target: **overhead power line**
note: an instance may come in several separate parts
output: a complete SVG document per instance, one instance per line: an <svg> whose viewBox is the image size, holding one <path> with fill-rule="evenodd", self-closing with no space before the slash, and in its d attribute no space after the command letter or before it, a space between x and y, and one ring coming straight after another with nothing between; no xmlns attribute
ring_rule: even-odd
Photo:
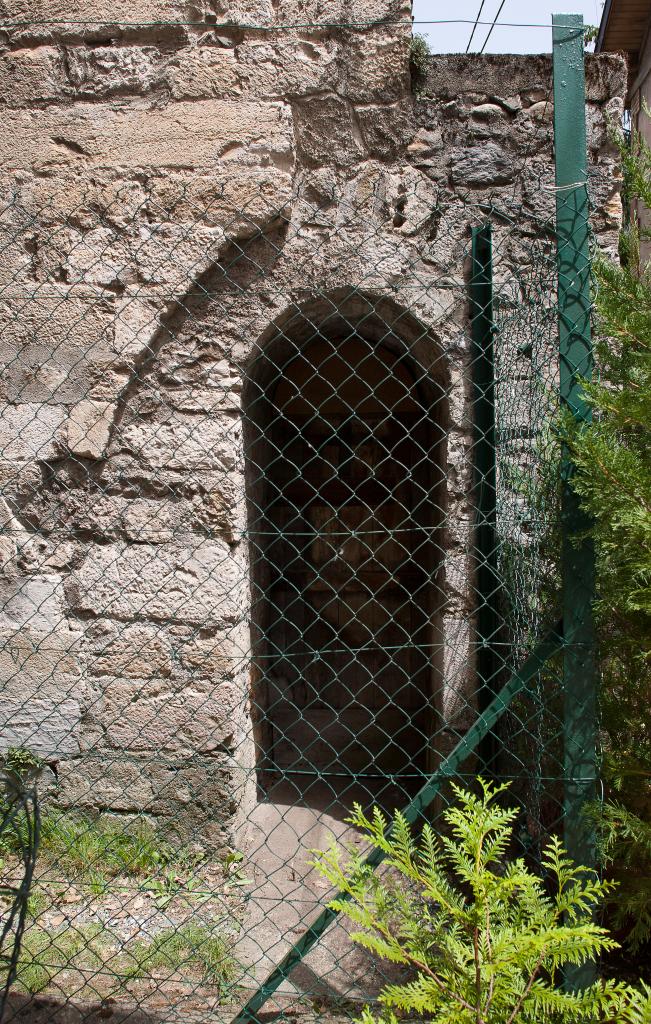
<svg viewBox="0 0 651 1024"><path fill-rule="evenodd" d="M465 52L468 53L474 37L474 35L479 23L485 2L485 0L481 0L481 2L470 36Z"/></svg>
<svg viewBox="0 0 651 1024"><path fill-rule="evenodd" d="M505 5L506 0L502 0L502 1L489 30L487 34L481 49L479 52L484 54L485 48L496 25L500 15Z"/></svg>

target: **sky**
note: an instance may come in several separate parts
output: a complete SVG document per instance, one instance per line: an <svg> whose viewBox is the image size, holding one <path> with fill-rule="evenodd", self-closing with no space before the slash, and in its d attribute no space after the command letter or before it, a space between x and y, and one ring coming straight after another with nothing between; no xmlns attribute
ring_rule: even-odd
<svg viewBox="0 0 651 1024"><path fill-rule="evenodd" d="M499 53L509 52L526 53L551 52L551 28L514 27L500 26L502 22L550 24L552 13L568 13L583 14L585 24L599 24L603 0L505 0L497 24L490 36L484 52ZM469 24L414 25L414 31L426 35L432 52L465 52L482 0L413 0L413 14L415 22L451 18L468 20ZM503 0L484 0L480 21L490 24L477 26L470 49L471 51L480 52L492 22Z"/></svg>

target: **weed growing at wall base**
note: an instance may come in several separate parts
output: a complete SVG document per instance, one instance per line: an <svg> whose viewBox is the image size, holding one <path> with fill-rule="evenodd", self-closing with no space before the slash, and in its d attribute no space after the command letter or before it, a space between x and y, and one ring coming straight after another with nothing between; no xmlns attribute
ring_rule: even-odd
<svg viewBox="0 0 651 1024"><path fill-rule="evenodd" d="M44 816L41 831L41 852L44 857L59 865L69 877L102 886L111 878L121 874L143 876L159 871L175 859L175 852L172 846L162 838L150 824L141 820L125 825L123 821L106 817L92 818L79 814L57 812L53 810Z"/></svg>

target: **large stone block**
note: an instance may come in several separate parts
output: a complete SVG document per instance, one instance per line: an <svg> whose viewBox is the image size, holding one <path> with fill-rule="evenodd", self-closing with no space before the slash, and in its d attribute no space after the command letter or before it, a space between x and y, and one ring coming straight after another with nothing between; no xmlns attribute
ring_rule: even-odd
<svg viewBox="0 0 651 1024"><path fill-rule="evenodd" d="M233 470L241 460L241 428L238 421L229 416L215 413L211 415L168 414L164 422L137 421L121 427L116 440L116 445L135 456L153 469L160 468L193 471L214 469ZM219 404L219 392L215 391L215 406Z"/></svg>
<svg viewBox="0 0 651 1024"><path fill-rule="evenodd" d="M458 617L446 614L442 627L442 638L444 643L443 658L443 684L440 699L440 709L445 727L456 731L453 742L458 739L458 733L468 728L476 715L476 698L474 682L474 676L476 661L476 639L473 622L468 616Z"/></svg>
<svg viewBox="0 0 651 1024"><path fill-rule="evenodd" d="M154 352L155 341L159 333L165 330L164 325L172 307L161 298L150 296L144 297L139 294L140 290L137 286L132 289L127 289L116 310L114 347L116 355L116 365L123 367L131 367L142 357Z"/></svg>
<svg viewBox="0 0 651 1024"><path fill-rule="evenodd" d="M145 541L155 543L170 542L199 532L194 509L188 501L175 497L167 500L163 497L159 499L135 498L121 502L119 514L119 522L129 540L137 542Z"/></svg>
<svg viewBox="0 0 651 1024"><path fill-rule="evenodd" d="M28 24L63 22L61 28L65 28L67 23L73 28L72 22L104 22L110 26L123 21L147 23L154 21L187 19L192 10L196 10L195 6L186 0L138 0L137 6L130 0L0 0L0 15L5 19L13 19ZM48 31L51 35L52 29L51 25Z"/></svg>
<svg viewBox="0 0 651 1024"><path fill-rule="evenodd" d="M32 252L33 275L40 270L36 249L45 243L53 247L59 238L61 227L86 231L102 227L110 227L124 231L143 220L148 221L146 179L128 180L112 169L97 169L91 177L83 173L78 175L73 168L57 168L57 175L42 176L25 171L14 175L6 170L0 177L0 194L4 210L1 221L12 228L15 236L30 243ZM56 226L56 231L42 231Z"/></svg>
<svg viewBox="0 0 651 1024"><path fill-rule="evenodd" d="M6 112L0 126L0 168L13 169L68 165L91 166L200 168L213 166L228 153L231 159L241 152L253 160L289 159L292 149L291 119L285 103L203 100L195 102L173 102L162 108L145 109L127 106L78 103L68 107L51 107L30 111L14 110Z"/></svg>
<svg viewBox="0 0 651 1024"><path fill-rule="evenodd" d="M175 834L219 848L225 845L236 845L236 830L239 823L239 811L247 780L246 776L226 754L209 757L194 756L189 764L187 759L176 760L162 755L155 759L146 755L125 756L124 752L114 752L113 756L107 751L106 756L64 760L59 767L59 799L64 806L90 811L100 808L133 813L148 813L165 818L168 835Z"/></svg>
<svg viewBox="0 0 651 1024"><path fill-rule="evenodd" d="M18 576L14 578L0 580L0 629L16 629L24 627L36 632L51 633L57 630L67 630L68 625L64 610L64 597L62 577L55 573L30 576Z"/></svg>
<svg viewBox="0 0 651 1024"><path fill-rule="evenodd" d="M180 637L176 639L179 661L183 669L187 671L193 679L207 678L212 680L229 678L247 667L250 654L250 635L248 625L244 623L236 629L230 629L227 636L219 635L205 635L195 631L188 637Z"/></svg>
<svg viewBox="0 0 651 1024"><path fill-rule="evenodd" d="M270 38L252 36L237 47L237 62L243 88L247 95L266 97L303 97L321 92L335 91L342 78L341 63L338 59L338 46L333 39L322 39L300 40L275 36Z"/></svg>
<svg viewBox="0 0 651 1024"><path fill-rule="evenodd" d="M72 284L92 287L96 285L116 290L131 286L141 291L144 286L163 286L181 296L207 268L218 259L223 243L223 230L199 224L191 226L168 223L148 224L135 222L127 231L101 227L85 231L66 229L58 231L51 246L45 239L40 247L41 266L45 275L52 280L60 273Z"/></svg>
<svg viewBox="0 0 651 1024"><path fill-rule="evenodd" d="M411 34L411 0L326 0L275 0L274 6L277 22L281 24L296 23L301 24L310 23L333 24L337 23L370 29L376 24L388 20L400 22L393 31Z"/></svg>
<svg viewBox="0 0 651 1024"><path fill-rule="evenodd" d="M363 157L363 147L349 105L343 100L333 95L304 100L294 105L294 116L297 134L299 155L308 166L327 164L349 166L358 162Z"/></svg>
<svg viewBox="0 0 651 1024"><path fill-rule="evenodd" d="M525 61L518 55L500 55L470 53L466 55L444 54L431 56L426 79L422 86L422 94L455 101L465 92L476 96L499 96L512 95L533 89L541 89L545 95L551 88L551 57L528 55Z"/></svg>
<svg viewBox="0 0 651 1024"><path fill-rule="evenodd" d="M65 425L65 442L70 452L81 457L96 459L102 457L107 447L116 409L116 405L105 402L89 400L83 400L74 406Z"/></svg>
<svg viewBox="0 0 651 1024"><path fill-rule="evenodd" d="M78 750L80 721L79 684L77 661L72 651L71 639L52 632L39 634L25 627L16 632L3 628L0 632L0 752L12 746L26 747L39 756L49 760L72 754Z"/></svg>
<svg viewBox="0 0 651 1024"><path fill-rule="evenodd" d="M592 54L586 55L586 97L588 102L605 103L616 97L625 97L627 92L627 66L624 54L606 53L596 55Z"/></svg>
<svg viewBox="0 0 651 1024"><path fill-rule="evenodd" d="M165 83L166 59L157 48L152 46L98 46L91 48L78 46L67 48L67 69L70 85L68 89L78 96L89 96L104 97L122 93L135 95L148 93L157 86L162 87Z"/></svg>
<svg viewBox="0 0 651 1024"><path fill-rule="evenodd" d="M226 682L216 686L208 684L201 688L194 683L181 690L172 690L155 680L145 681L112 679L104 682L101 718L109 746L134 752L159 751L168 754L210 754L233 747L241 714L242 696L235 684Z"/></svg>
<svg viewBox="0 0 651 1024"><path fill-rule="evenodd" d="M529 55L524 59L518 55L502 54L469 54L465 55L439 54L430 57L426 81L422 90L423 94L455 100L464 93L477 95L504 97L528 93L530 102L542 101L551 96L551 57L544 55ZM586 55L586 94L589 102L604 102L626 93L626 63L622 56L614 54Z"/></svg>
<svg viewBox="0 0 651 1024"><path fill-rule="evenodd" d="M143 623L128 624L105 619L88 624L80 644L88 669L95 676L111 675L129 678L144 679L152 677L164 678L172 674L173 652L170 639L160 626Z"/></svg>
<svg viewBox="0 0 651 1024"><path fill-rule="evenodd" d="M228 545L217 540L201 540L191 544L132 545L112 544L91 548L80 568L71 574L66 584L67 597L73 610L100 617L106 616L123 620L140 619L171 623L191 623L206 627L237 622L247 612L247 587L246 570L241 561Z"/></svg>
<svg viewBox="0 0 651 1024"><path fill-rule="evenodd" d="M246 622L228 628L227 632L212 627L207 630L175 624L164 629L160 623L153 624L142 622L128 623L107 619L100 619L88 623L79 641L80 656L84 659L85 670L94 677L115 676L120 678L145 680L155 678L164 683L171 675L186 685L190 682L194 685L199 680L212 682L230 680L247 668L250 655L250 632Z"/></svg>
<svg viewBox="0 0 651 1024"><path fill-rule="evenodd" d="M414 130L413 121L408 112L398 105L390 106L369 106L361 109L357 115L365 146L370 155L381 160L390 160L405 152Z"/></svg>
<svg viewBox="0 0 651 1024"><path fill-rule="evenodd" d="M204 46L182 51L173 58L167 71L167 79L172 95L176 99L198 99L233 96L241 92L240 82L242 73L241 55L236 59L233 49L216 46ZM276 96L281 93L277 89Z"/></svg>
<svg viewBox="0 0 651 1024"><path fill-rule="evenodd" d="M208 174L188 176L174 173L150 179L148 202L144 209L152 220L221 226L229 237L250 233L263 224L271 222L286 210L292 194L292 181L287 171L270 166L254 168L228 164L217 166Z"/></svg>
<svg viewBox="0 0 651 1024"><path fill-rule="evenodd" d="M343 51L342 70L345 93L353 104L393 103L411 95L410 61L410 36L404 32L396 32L395 28L388 26L382 29L378 28L371 33L353 34L347 40Z"/></svg>
<svg viewBox="0 0 651 1024"><path fill-rule="evenodd" d="M27 282L33 287L33 260L30 248L33 244L32 224L25 219L16 221L12 216L11 205L14 201L14 196L5 194L1 198L7 204L0 213L0 244L2 251L2 260L0 264L0 285L4 289L16 283Z"/></svg>
<svg viewBox="0 0 651 1024"><path fill-rule="evenodd" d="M7 462L46 461L61 453L61 442L60 430L65 418L65 408L34 403L23 403L18 405L6 405L0 409L0 459Z"/></svg>
<svg viewBox="0 0 651 1024"><path fill-rule="evenodd" d="M155 498L109 494L83 488L69 488L63 496L58 495L54 503L49 502L50 529L55 522L65 522L68 529L104 540L124 538L136 543L164 543L187 540L193 543L199 535L220 533L229 542L234 541L238 526L242 529L244 508L243 479L224 474L202 474L189 480L177 480L175 490L183 488L184 494L170 493L172 488L161 484L159 496ZM124 484L124 474L112 458L104 467L106 480L117 480Z"/></svg>
<svg viewBox="0 0 651 1024"><path fill-rule="evenodd" d="M512 181L516 170L513 158L507 151L493 142L489 142L462 149L452 155L450 175L454 184L463 186L486 187L505 184Z"/></svg>
<svg viewBox="0 0 651 1024"><path fill-rule="evenodd" d="M76 402L86 397L90 381L97 366L102 367L113 360L114 311L112 300L90 292L47 285L35 286L32 282L31 288L14 292L6 288L0 300L0 362L4 365L0 383L0 398L19 403L49 402ZM25 406L23 412L27 420L31 419L34 431L52 435L50 425L63 414L53 406L36 416ZM43 444L37 432L29 446ZM18 414L8 413L10 419Z"/></svg>
<svg viewBox="0 0 651 1024"><path fill-rule="evenodd" d="M60 54L55 47L44 46L5 52L0 59L0 95L4 105L21 106L54 99L61 94L62 72Z"/></svg>

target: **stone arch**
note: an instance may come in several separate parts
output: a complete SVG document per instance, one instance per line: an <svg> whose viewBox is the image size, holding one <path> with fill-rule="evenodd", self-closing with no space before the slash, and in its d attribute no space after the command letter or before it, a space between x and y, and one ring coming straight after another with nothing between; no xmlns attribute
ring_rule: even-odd
<svg viewBox="0 0 651 1024"><path fill-rule="evenodd" d="M259 783L265 793L281 784L303 794L316 782L349 798L359 779L366 794L398 803L414 789L431 760L430 738L438 726L441 662L443 543L441 532L446 509L447 366L440 349L423 323L392 299L342 287L291 306L260 338L248 368L243 397L244 440L250 562L252 642L252 703Z"/></svg>

